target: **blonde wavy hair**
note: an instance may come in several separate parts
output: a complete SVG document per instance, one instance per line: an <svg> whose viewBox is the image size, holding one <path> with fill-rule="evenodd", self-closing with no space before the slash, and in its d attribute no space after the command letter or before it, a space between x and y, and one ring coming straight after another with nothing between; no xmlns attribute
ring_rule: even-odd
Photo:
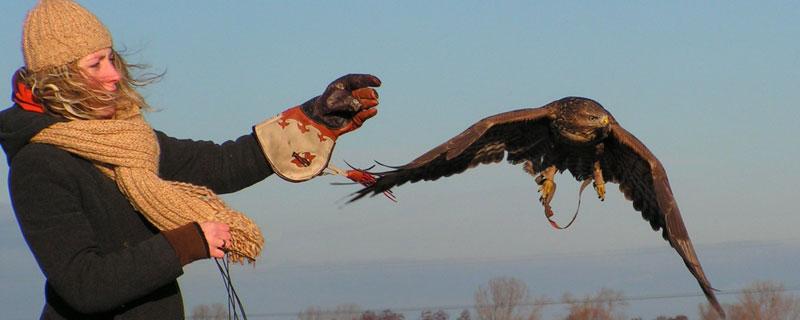
<svg viewBox="0 0 800 320"><path fill-rule="evenodd" d="M130 69L147 69L146 65L128 64L117 50L112 50L113 64L120 75L116 91L112 92L101 89L94 88L83 74L76 61L63 66L56 67L37 72L29 72L25 70L20 74L22 79L32 91L35 98L41 102L47 113L73 120L93 120L102 118L104 109L115 106L118 114L122 113L128 114L131 108L148 111L152 109L135 88L144 86L159 80L164 74L145 73L141 78L132 77Z"/></svg>

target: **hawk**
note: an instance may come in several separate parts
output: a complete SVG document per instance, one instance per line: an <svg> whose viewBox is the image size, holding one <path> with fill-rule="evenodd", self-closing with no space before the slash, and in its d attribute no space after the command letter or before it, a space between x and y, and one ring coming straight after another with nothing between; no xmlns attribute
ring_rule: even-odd
<svg viewBox="0 0 800 320"><path fill-rule="evenodd" d="M385 172L376 173L379 178L373 184L357 191L351 202L370 194L382 193L407 182L428 181L461 173L480 164L496 163L505 159L513 164L523 163L525 171L536 177L542 204L548 217L553 214L549 205L555 193L554 174L569 171L576 180L587 183L591 180L600 200L605 198L606 182L617 183L623 194L655 231L661 230L663 238L675 249L698 282L709 302L724 317L724 312L716 298L714 291L700 264L675 200L664 167L645 145L620 125L606 109L594 100L578 97L566 97L541 107L516 110L491 116L477 122L458 135L429 151L407 164Z"/></svg>

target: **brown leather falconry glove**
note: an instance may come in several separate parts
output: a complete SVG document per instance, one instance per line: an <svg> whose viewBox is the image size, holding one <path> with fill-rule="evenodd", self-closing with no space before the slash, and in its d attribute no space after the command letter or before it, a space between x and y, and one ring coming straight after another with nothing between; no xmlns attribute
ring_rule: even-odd
<svg viewBox="0 0 800 320"><path fill-rule="evenodd" d="M304 114L316 122L323 124L330 129L337 131L339 135L352 131L360 127L366 119L376 115L377 109L372 108L378 105L378 94L372 87L379 87L381 82L377 77L365 74L350 74L340 78L329 84L324 93L303 103L300 107Z"/></svg>
<svg viewBox="0 0 800 320"><path fill-rule="evenodd" d="M365 74L349 74L336 80L329 85L322 95L315 97L300 105L286 110L276 117L267 120L254 126L254 132L270 165L277 174L288 181L299 182L310 179L320 174L328 164L335 142L339 136L359 128L364 121L376 115L377 111L374 107L378 105L378 94L372 87L380 86L381 82L377 77Z"/></svg>

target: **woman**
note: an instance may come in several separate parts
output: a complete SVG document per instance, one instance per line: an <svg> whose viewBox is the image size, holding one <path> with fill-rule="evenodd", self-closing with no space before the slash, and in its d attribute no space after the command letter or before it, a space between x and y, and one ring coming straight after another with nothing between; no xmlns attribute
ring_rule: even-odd
<svg viewBox="0 0 800 320"><path fill-rule="evenodd" d="M9 186L14 210L25 238L47 280L45 290L46 299L42 319L183 319L183 306L176 278L182 274L182 267L192 261L229 254L234 261L252 261L259 255L264 240L256 223L224 204L215 194L235 192L276 173L289 181L304 181L322 173L338 136L360 127L363 122L376 114L377 94L372 88L381 82L371 75L348 75L334 81L323 94L255 126L253 133L222 144L176 139L149 127L139 112L149 107L133 87L148 83L132 79L125 61L114 51L110 33L94 15L71 0L42 0L29 12L23 26L23 53L26 65L14 75L14 105L0 113L0 140L9 162Z"/></svg>

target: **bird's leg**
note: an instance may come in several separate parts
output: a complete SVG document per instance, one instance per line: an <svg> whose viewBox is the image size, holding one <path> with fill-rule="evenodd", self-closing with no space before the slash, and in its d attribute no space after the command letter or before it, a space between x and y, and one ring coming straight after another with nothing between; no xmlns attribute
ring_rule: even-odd
<svg viewBox="0 0 800 320"><path fill-rule="evenodd" d="M538 191L540 192L540 196L539 200L545 208L546 213L547 217L551 217L553 214L549 204L553 198L556 189L556 185L554 181L554 177L557 171L556 165L552 165L544 170L536 177L535 181L539 186Z"/></svg>
<svg viewBox="0 0 800 320"><path fill-rule="evenodd" d="M598 196L601 201L604 201L605 195L605 183L602 172L602 169L599 161L594 161L594 168L593 172L594 180L593 184Z"/></svg>

